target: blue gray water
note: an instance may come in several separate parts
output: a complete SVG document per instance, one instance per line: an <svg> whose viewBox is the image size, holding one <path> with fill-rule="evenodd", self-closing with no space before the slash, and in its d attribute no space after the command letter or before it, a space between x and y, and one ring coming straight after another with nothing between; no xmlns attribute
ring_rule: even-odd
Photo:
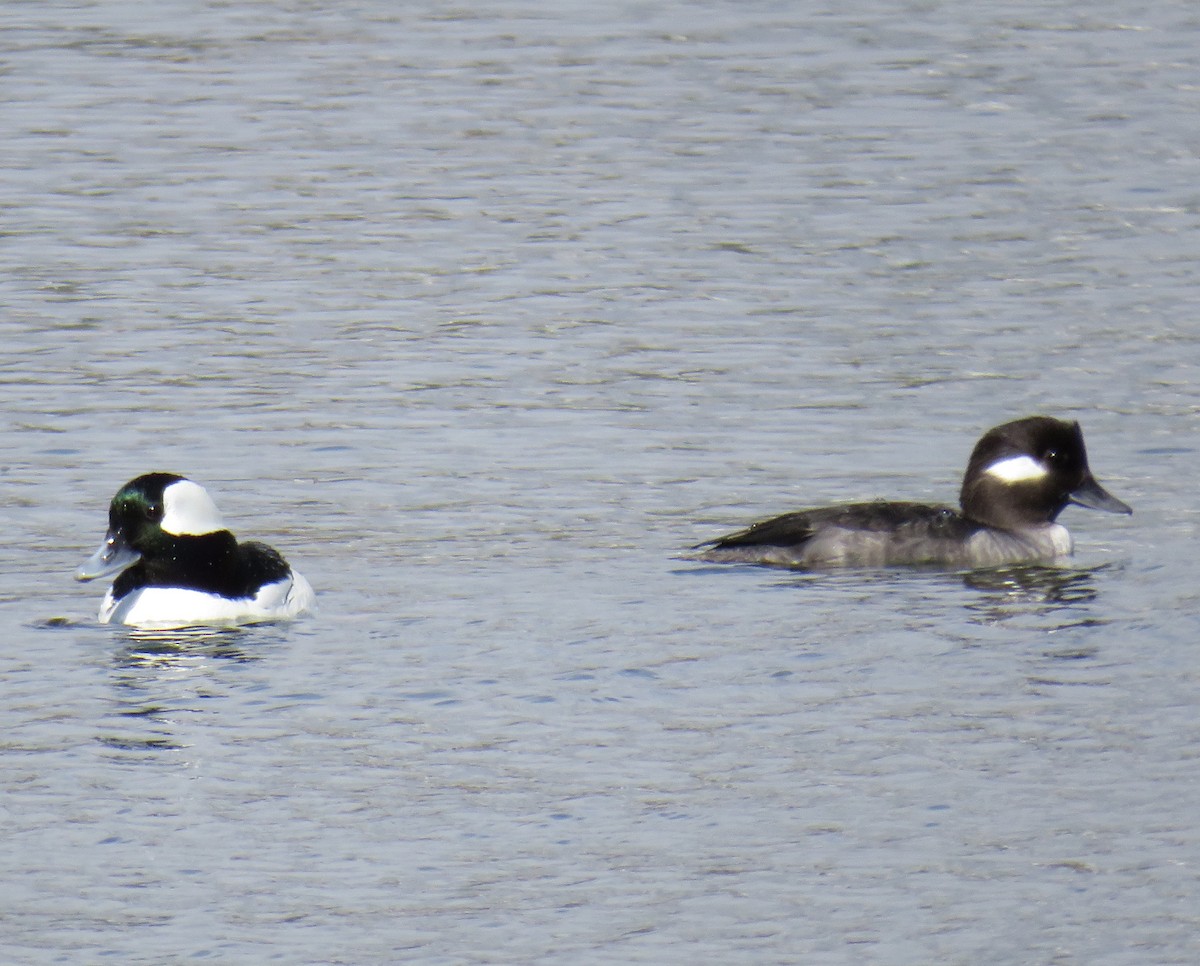
<svg viewBox="0 0 1200 966"><path fill-rule="evenodd" d="M1 939L5 962L1191 964L1200 959L1197 505L1200 336L1194 281L1200 246L1200 13L1192 3L589 3L56 2L0 6L0 335L0 490L7 538L0 549ZM1097 477L1137 511L1131 519L1068 509L1078 551L1070 567L996 574L870 573L812 575L684 562L683 548L758 518L811 503L882 496L953 501L966 455L984 428L1035 411L1082 420ZM146 637L94 623L102 588L70 580L103 533L107 500L126 479L155 468L188 474L207 486L238 533L274 542L318 589L319 619L206 637Z"/></svg>

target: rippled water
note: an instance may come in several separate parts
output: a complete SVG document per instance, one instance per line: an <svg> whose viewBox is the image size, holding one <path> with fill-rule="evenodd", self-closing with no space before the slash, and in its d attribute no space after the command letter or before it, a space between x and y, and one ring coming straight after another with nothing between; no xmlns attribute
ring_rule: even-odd
<svg viewBox="0 0 1200 966"><path fill-rule="evenodd" d="M249 962L1194 963L1200 954L1195 557L1199 335L1192 283L1200 240L1196 10L1189 4L992 5L755 3L638 4L134 3L9 3L0 9L5 170L0 179L3 568L3 947L10 962ZM816 502L884 496L951 501L973 440L992 424L1039 410L1082 420L1097 477L1137 511L1131 519L1067 510L1079 549L1071 567L967 575L920 572L805 574L684 562L683 548L765 515ZM274 542L319 590L320 619L219 635L149 637L94 624L101 589L69 579L103 533L107 500L126 479L153 468L186 473L205 483L239 533Z"/></svg>

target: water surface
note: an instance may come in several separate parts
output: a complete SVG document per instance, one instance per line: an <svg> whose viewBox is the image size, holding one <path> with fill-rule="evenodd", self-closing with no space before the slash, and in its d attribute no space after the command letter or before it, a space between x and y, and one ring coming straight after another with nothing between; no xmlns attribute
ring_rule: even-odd
<svg viewBox="0 0 1200 966"><path fill-rule="evenodd" d="M0 555L5 910L0 936L13 962L252 962L1193 963L1197 957L1195 485L1197 192L1195 10L1104 1L1079 11L875 3L844 10L812 3L440 5L107 3L12 3L0 10L4 131L0 473L8 535ZM953 499L970 446L988 426L1036 411L1082 420L1097 477L1137 511L1129 519L1068 509L1078 554L1068 567L967 575L926 572L805 574L680 561L685 547L775 512L838 499ZM203 636L147 636L94 624L101 589L69 578L102 536L106 502L124 481L151 468L185 473L205 483L238 533L276 544L319 590L319 620Z"/></svg>

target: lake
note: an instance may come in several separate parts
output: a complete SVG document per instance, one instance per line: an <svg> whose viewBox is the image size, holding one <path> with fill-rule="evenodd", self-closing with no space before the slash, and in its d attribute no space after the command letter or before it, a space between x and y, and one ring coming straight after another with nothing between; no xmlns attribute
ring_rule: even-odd
<svg viewBox="0 0 1200 966"><path fill-rule="evenodd" d="M1194 318L1200 219L1198 10L1190 3L988 4L779 2L478 4L55 0L0 8L3 145L0 486L8 537L0 551L3 917L0 941L11 963L257 963L1192 964L1200 957L1197 515L1200 331ZM988 427L1035 412L1081 421L1096 477L1136 512L1127 518L1068 508L1077 554L1062 566L964 573L911 570L812 573L688 562L687 547L790 508L879 497L953 503L970 448ZM207 487L237 534L275 544L318 591L316 619L224 632L151 634L96 623L103 587L71 579L104 534L107 502L124 482L151 469L184 473Z"/></svg>

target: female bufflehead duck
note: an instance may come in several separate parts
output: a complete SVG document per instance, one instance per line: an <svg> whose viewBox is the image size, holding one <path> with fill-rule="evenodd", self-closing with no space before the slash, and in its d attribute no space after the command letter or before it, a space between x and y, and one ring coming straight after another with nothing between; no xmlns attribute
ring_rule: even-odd
<svg viewBox="0 0 1200 966"><path fill-rule="evenodd" d="M171 473L150 473L134 479L119 490L109 506L109 529L97 552L76 571L76 579L83 581L120 572L104 598L99 614L99 621L160 628L210 624L248 623L295 617L315 609L315 596L309 583L270 546L256 542L237 543L206 491L196 483Z"/></svg>
<svg viewBox="0 0 1200 966"><path fill-rule="evenodd" d="M1069 532L1054 520L1069 502L1112 513L1133 513L1130 507L1104 490L1091 475L1079 423L1037 416L1010 422L989 430L976 444L965 473L960 495L961 513L949 507L897 502L862 503L798 511L761 522L744 530L697 546L699 559L714 562L738 562L814 568L844 566L937 565L955 567L983 567L1050 561L1070 554L1074 546Z"/></svg>

